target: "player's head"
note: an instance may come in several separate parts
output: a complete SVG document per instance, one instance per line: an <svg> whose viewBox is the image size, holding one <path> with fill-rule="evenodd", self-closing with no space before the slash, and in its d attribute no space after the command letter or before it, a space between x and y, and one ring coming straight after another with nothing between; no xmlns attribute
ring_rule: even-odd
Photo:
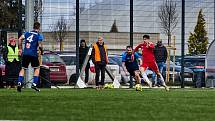
<svg viewBox="0 0 215 121"><path fill-rule="evenodd" d="M103 43L103 37L99 36L98 38L98 42L101 46Z"/></svg>
<svg viewBox="0 0 215 121"><path fill-rule="evenodd" d="M35 22L33 26L34 31L35 30L39 30L40 28L40 23L39 22Z"/></svg>
<svg viewBox="0 0 215 121"><path fill-rule="evenodd" d="M80 46L82 47L86 47L86 42L83 38L80 42Z"/></svg>
<svg viewBox="0 0 215 121"><path fill-rule="evenodd" d="M143 41L149 42L148 41L150 40L150 36L148 35L143 35Z"/></svg>
<svg viewBox="0 0 215 121"><path fill-rule="evenodd" d="M132 54L132 46L128 45L130 46L126 46L126 51L128 54Z"/></svg>
<svg viewBox="0 0 215 121"><path fill-rule="evenodd" d="M16 44L16 39L14 37L10 37L9 40L9 44L13 46L17 45Z"/></svg>
<svg viewBox="0 0 215 121"><path fill-rule="evenodd" d="M158 40L157 43L158 46L162 46L162 40Z"/></svg>

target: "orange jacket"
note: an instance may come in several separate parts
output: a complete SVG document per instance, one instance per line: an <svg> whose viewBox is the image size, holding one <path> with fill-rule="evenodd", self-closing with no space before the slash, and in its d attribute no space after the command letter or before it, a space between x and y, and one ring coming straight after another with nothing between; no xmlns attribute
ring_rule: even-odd
<svg viewBox="0 0 215 121"><path fill-rule="evenodd" d="M93 50L94 48L92 57L94 62L100 62L101 60L100 51L98 46L95 42L93 45ZM107 47L106 45L103 45L105 51L106 59L106 64L108 64L108 60Z"/></svg>

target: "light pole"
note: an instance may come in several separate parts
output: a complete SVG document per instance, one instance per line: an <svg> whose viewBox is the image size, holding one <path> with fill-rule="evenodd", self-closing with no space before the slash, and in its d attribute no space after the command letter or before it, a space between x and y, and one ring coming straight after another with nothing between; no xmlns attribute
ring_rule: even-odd
<svg viewBox="0 0 215 121"><path fill-rule="evenodd" d="M133 0L130 0L130 45L133 49ZM133 80L131 76L130 77L130 88L133 88Z"/></svg>
<svg viewBox="0 0 215 121"><path fill-rule="evenodd" d="M79 71L79 0L76 0L76 72L77 76L76 78L78 81Z"/></svg>
<svg viewBox="0 0 215 121"><path fill-rule="evenodd" d="M181 27L181 88L184 88L184 51L185 37L185 0L182 0L182 12Z"/></svg>

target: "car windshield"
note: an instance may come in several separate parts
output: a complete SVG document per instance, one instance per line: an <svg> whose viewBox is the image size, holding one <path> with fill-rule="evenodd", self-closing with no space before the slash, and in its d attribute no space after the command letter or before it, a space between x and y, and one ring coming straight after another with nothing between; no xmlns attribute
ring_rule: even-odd
<svg viewBox="0 0 215 121"><path fill-rule="evenodd" d="M118 65L121 66L122 64L122 60L121 56L111 56L110 55L109 60L113 61L113 63Z"/></svg>
<svg viewBox="0 0 215 121"><path fill-rule="evenodd" d="M113 65L117 64L112 58L108 57L109 63L107 64Z"/></svg>
<svg viewBox="0 0 215 121"><path fill-rule="evenodd" d="M60 57L63 59L66 65L76 65L76 57L74 56L67 56L61 55Z"/></svg>
<svg viewBox="0 0 215 121"><path fill-rule="evenodd" d="M42 58L43 62L48 63L46 62L53 63L64 63L64 62L58 55L54 54L45 54L42 56L43 60Z"/></svg>
<svg viewBox="0 0 215 121"><path fill-rule="evenodd" d="M184 64L186 68L187 67L200 66L205 66L205 61L201 59L194 59L196 60L192 59L194 60L185 60Z"/></svg>

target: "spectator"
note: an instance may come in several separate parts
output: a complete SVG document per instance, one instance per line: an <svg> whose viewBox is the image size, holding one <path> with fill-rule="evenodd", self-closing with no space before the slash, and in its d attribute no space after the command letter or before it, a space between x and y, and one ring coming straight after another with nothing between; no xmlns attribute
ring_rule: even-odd
<svg viewBox="0 0 215 121"><path fill-rule="evenodd" d="M86 44L86 41L85 40L81 40L80 42L79 53L79 65L80 71L82 69L85 59L86 56L88 52L89 48ZM87 83L89 79L89 71L90 65L89 60L85 68L85 83Z"/></svg>
<svg viewBox="0 0 215 121"><path fill-rule="evenodd" d="M154 49L154 53L155 59L159 69L159 70L162 75L163 71L164 65L167 59L167 50L165 46L163 45L161 40L157 41L157 44ZM158 79L156 79L156 74L154 71L152 77L152 82L153 86L159 86L161 85L161 81Z"/></svg>
<svg viewBox="0 0 215 121"><path fill-rule="evenodd" d="M105 70L106 66L108 63L108 58L107 47L104 43L103 41L103 37L99 36L101 37L98 37L98 41L97 42L93 44L92 55L92 60L95 66L96 76L95 78L96 82L96 88L98 89L102 89L104 85L105 75ZM100 70L101 72L101 83L99 83L99 82Z"/></svg>
<svg viewBox="0 0 215 121"><path fill-rule="evenodd" d="M21 63L20 63L18 47L16 45L16 41L14 37L10 37L12 38L9 38L9 43L7 47L6 47L4 51L3 56L5 63L5 72L6 82L6 86L9 87L14 88L15 84L15 82L18 78L19 75L18 74L21 68Z"/></svg>

